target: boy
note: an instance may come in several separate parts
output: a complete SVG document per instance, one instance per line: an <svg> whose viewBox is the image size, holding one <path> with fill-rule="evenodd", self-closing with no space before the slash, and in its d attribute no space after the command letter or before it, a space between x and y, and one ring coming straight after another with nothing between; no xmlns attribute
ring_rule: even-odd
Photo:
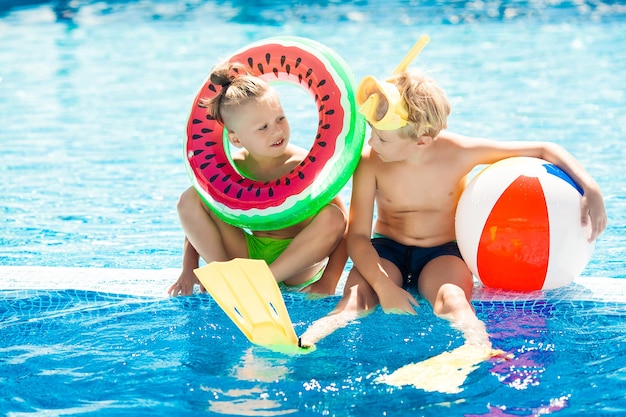
<svg viewBox="0 0 626 417"><path fill-rule="evenodd" d="M414 314L417 301L406 289L416 289L431 305L436 315L450 321L452 326L462 331L467 343L491 348L484 324L477 318L470 302L473 286L472 275L462 258L455 240L455 209L464 187L467 174L477 165L490 164L505 158L519 156L542 158L560 167L585 191L582 201L581 223L592 222L591 241L605 229L607 221L602 194L597 184L568 152L558 145L545 142L503 142L463 136L446 131L450 105L442 89L430 78L415 70L403 70L384 83L368 75L361 83L357 92L357 102L371 127L371 136L354 176L348 230L348 253L354 264L346 283L342 300L329 315L315 322L300 338L301 346L312 346L323 337L357 317L371 311L379 304L387 312ZM377 218L372 229L375 202L377 207Z"/></svg>

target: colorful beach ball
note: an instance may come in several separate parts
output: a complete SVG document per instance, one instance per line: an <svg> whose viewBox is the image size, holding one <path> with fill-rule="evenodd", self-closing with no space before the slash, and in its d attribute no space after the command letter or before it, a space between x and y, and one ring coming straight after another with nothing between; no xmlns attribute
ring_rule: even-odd
<svg viewBox="0 0 626 417"><path fill-rule="evenodd" d="M580 220L582 190L560 168L539 158L517 157L503 160L488 166L476 175L467 186L459 201L456 214L456 234L460 251L473 274L487 287L517 291L528 291L552 289L567 285L580 275L590 259L595 244L587 241L591 226L583 227Z"/></svg>

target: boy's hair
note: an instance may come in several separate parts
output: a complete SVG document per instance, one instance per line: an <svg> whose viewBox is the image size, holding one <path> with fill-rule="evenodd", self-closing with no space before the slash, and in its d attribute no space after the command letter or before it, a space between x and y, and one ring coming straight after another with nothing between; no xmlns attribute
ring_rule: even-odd
<svg viewBox="0 0 626 417"><path fill-rule="evenodd" d="M396 85L407 106L409 123L399 130L400 137L415 138L425 135L435 138L443 129L447 128L447 118L451 111L451 107L444 91L436 82L422 71L417 69L409 69L391 77L390 81Z"/></svg>
<svg viewBox="0 0 626 417"><path fill-rule="evenodd" d="M208 99L200 99L199 105L208 109L209 115L224 126L224 113L235 107L239 106L251 99L259 98L265 95L270 88L269 83L249 73L242 64L230 62L226 62L216 65L212 70L210 76L210 81L216 85L221 86L219 93L213 97Z"/></svg>

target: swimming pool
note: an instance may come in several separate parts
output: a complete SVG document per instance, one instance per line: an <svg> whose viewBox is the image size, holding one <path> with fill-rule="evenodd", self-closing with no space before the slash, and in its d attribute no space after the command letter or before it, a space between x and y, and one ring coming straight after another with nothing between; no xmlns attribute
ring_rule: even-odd
<svg viewBox="0 0 626 417"><path fill-rule="evenodd" d="M120 1L34 2L28 7L0 7L0 178L4 219L0 241L0 330L0 411L8 415L118 414L361 415L622 415L626 411L624 261L625 185L623 136L626 130L625 74L625 8L616 2L448 2L368 1L346 4L339 2ZM599 182L606 198L609 223L582 278L564 292L550 293L541 299L508 298L480 290L474 303L480 318L486 321L495 346L515 355L511 362L487 362L471 373L461 393L448 395L376 385L375 376L458 346L461 337L422 305L417 319L377 313L332 335L311 354L292 358L251 346L207 295L168 300L163 291L176 278L182 250L182 234L175 210L178 194L189 185L182 161L184 126L193 97L213 64L254 40L277 35L309 36L335 49L351 66L357 76L389 73L422 32L432 39L415 64L427 67L447 91L453 103L451 130L501 139L551 140L566 146ZM312 301L290 294L286 301L298 333L334 306L336 298ZM310 138L307 100L282 96L296 137ZM341 194L349 201L349 186Z"/></svg>

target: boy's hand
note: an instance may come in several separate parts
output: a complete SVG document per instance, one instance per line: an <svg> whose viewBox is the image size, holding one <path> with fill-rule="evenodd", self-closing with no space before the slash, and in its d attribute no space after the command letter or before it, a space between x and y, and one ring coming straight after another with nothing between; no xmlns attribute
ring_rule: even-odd
<svg viewBox="0 0 626 417"><path fill-rule="evenodd" d="M385 313L404 314L408 314L417 315L414 306L418 306L419 304L415 297L403 289L392 282L390 280L381 291L380 289L377 293L382 308Z"/></svg>
<svg viewBox="0 0 626 417"><path fill-rule="evenodd" d="M607 217L604 202L601 194L588 191L586 191L581 202L581 222L583 226L586 226L589 221L591 222L591 233L589 237L590 242L594 241L605 229L607 224Z"/></svg>

